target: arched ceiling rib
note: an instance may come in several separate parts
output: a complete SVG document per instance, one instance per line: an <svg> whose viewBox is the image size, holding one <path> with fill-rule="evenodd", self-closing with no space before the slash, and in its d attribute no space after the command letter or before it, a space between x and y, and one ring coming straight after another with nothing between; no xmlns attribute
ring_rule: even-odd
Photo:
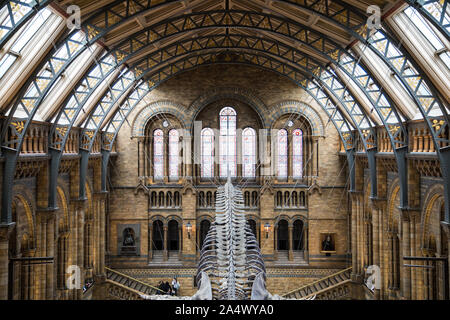
<svg viewBox="0 0 450 320"><path fill-rule="evenodd" d="M184 18L184 23L181 28L174 23L170 22L161 23L154 28L161 26L166 29L161 32L170 34L169 27L176 31L185 28L188 22L194 25L192 33L202 27L206 27L212 21L211 25L217 22L217 18L214 14L222 14L221 22L232 19L231 27L235 24L255 28L266 21L273 27L272 22L278 18L266 18L255 24L255 12L277 12L273 8L286 11L287 7L295 7L306 12L313 14L315 22L308 18L309 25L316 26L318 21L317 16L324 20L331 21L335 24L346 29L350 35L354 35L356 30L364 35L364 14L358 9L342 1L323 1L315 3L286 1L254 1L250 3L244 0L234 1L203 1L201 6L194 1L187 7L186 2L174 1L169 1L165 3L145 2L133 1L116 1L107 6L100 9L85 21L84 28L87 32L87 38L89 42L102 38L108 39L115 30L126 27L128 23L146 14L156 14L159 8L161 12L166 12L167 18L167 6L181 5L180 12L220 8L222 6L229 10L224 13L216 12L196 14L190 14L189 19ZM291 32L293 22L289 23L286 17L280 17L277 22L279 26L273 31L290 36L298 36L299 32ZM323 50L327 42L333 44L327 37L319 34L319 41L310 43L309 49L315 45ZM233 7L240 9L244 8L252 10L252 13L242 13L237 21L231 13ZM305 28L301 30L307 37L315 33ZM316 66L322 71L323 65ZM162 34L156 30L154 34ZM317 46L318 42L323 42L323 44ZM229 23L223 24L228 28ZM340 53L333 52L332 56ZM390 115L392 111L384 113ZM151 29L147 32L150 36ZM197 16L201 18L195 20Z"/></svg>
<svg viewBox="0 0 450 320"><path fill-rule="evenodd" d="M348 124L345 116L335 105L328 95L318 86L313 82L304 83L309 87L305 87L300 83L305 80L304 76L299 71L276 60L260 52L251 52L245 53L240 50L235 51L229 50L225 51L221 50L217 51L212 50L205 53L200 53L183 57L172 64L167 65L156 72L151 73L147 76L148 80L139 85L134 92L130 93L126 98L124 103L119 106L110 117L110 121L106 124L104 137L105 149L109 150L119 130L129 114L150 91L165 81L179 74L196 68L199 66L213 64L241 64L254 66L273 71L289 78L310 94L322 108L336 127L347 149L351 149L354 141L351 130L353 130L352 126Z"/></svg>

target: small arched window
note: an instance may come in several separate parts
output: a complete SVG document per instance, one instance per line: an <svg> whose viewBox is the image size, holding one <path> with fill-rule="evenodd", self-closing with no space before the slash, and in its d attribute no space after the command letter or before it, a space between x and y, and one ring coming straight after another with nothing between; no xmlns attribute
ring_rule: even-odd
<svg viewBox="0 0 450 320"><path fill-rule="evenodd" d="M157 194L154 190L151 194L151 207L156 207L157 205Z"/></svg>
<svg viewBox="0 0 450 320"><path fill-rule="evenodd" d="M164 198L164 192L160 191L159 193L158 202L158 207L162 207L160 208L164 207L165 203Z"/></svg>
<svg viewBox="0 0 450 320"><path fill-rule="evenodd" d="M166 207L170 208L173 206L173 202L172 193L170 191L167 193L166 200Z"/></svg>
<svg viewBox="0 0 450 320"><path fill-rule="evenodd" d="M200 193L199 191L198 200L198 205L199 207L203 207L205 206L204 193L202 190Z"/></svg>
<svg viewBox="0 0 450 320"><path fill-rule="evenodd" d="M206 178L212 178L214 174L214 131L210 128L206 128L202 130L201 137L201 177Z"/></svg>
<svg viewBox="0 0 450 320"><path fill-rule="evenodd" d="M178 180L179 174L179 134L177 130L173 129L169 131L169 180Z"/></svg>
<svg viewBox="0 0 450 320"><path fill-rule="evenodd" d="M230 176L235 177L236 175L236 124L237 120L236 113L234 109L230 107L226 107L221 110L219 115L220 123L219 150L219 165L220 177L225 178L228 176L228 172L230 172Z"/></svg>
<svg viewBox="0 0 450 320"><path fill-rule="evenodd" d="M154 164L153 162L154 170L154 176L155 180L162 180L164 175L164 134L162 130L158 129L154 131L153 143L154 153Z"/></svg>
<svg viewBox="0 0 450 320"><path fill-rule="evenodd" d="M287 178L288 172L288 138L287 131L284 129L280 129L277 134L278 138L278 155L277 174L278 178Z"/></svg>
<svg viewBox="0 0 450 320"><path fill-rule="evenodd" d="M282 205L282 192L280 191L278 191L276 197L276 205L277 207L281 207Z"/></svg>
<svg viewBox="0 0 450 320"><path fill-rule="evenodd" d="M305 198L305 192L301 191L303 192L300 192L300 200L299 198L300 205L301 207L305 207L306 203Z"/></svg>
<svg viewBox="0 0 450 320"><path fill-rule="evenodd" d="M258 193L255 191L253 191L252 194L252 201L251 206L254 207L258 207Z"/></svg>
<svg viewBox="0 0 450 320"><path fill-rule="evenodd" d="M290 193L287 191L285 191L284 196L284 202L283 206L286 207L290 207Z"/></svg>
<svg viewBox="0 0 450 320"><path fill-rule="evenodd" d="M212 207L212 192L210 191L209 190L206 194L206 199L207 207Z"/></svg>
<svg viewBox="0 0 450 320"><path fill-rule="evenodd" d="M175 207L180 207L180 194L177 190L174 194L174 203Z"/></svg>
<svg viewBox="0 0 450 320"><path fill-rule="evenodd" d="M303 172L303 134L302 130L298 129L294 130L292 134L293 134L292 146L293 146L292 154L293 160L292 158L293 168L293 177L294 179L298 179L302 178Z"/></svg>
<svg viewBox="0 0 450 320"><path fill-rule="evenodd" d="M250 195L249 191L245 191L244 194L244 205L245 207L249 207L250 205Z"/></svg>
<svg viewBox="0 0 450 320"><path fill-rule="evenodd" d="M243 176L246 178L254 178L256 175L256 169L255 171L256 163L256 133L254 129L250 128L243 129L242 137L243 141L242 146L242 156L243 158L242 162L243 166Z"/></svg>
<svg viewBox="0 0 450 320"><path fill-rule="evenodd" d="M292 194L292 206L294 207L298 207L298 198L297 193L295 190Z"/></svg>

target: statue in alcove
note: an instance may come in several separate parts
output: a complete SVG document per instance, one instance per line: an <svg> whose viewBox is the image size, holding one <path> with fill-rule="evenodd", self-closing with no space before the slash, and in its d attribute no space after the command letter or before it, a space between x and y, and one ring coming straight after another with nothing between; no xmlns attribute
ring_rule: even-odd
<svg viewBox="0 0 450 320"><path fill-rule="evenodd" d="M124 231L124 235L123 246L135 246L135 242L132 230L130 228L126 228Z"/></svg>
<svg viewBox="0 0 450 320"><path fill-rule="evenodd" d="M330 234L328 234L322 242L322 251L334 251L334 246L332 242L332 238Z"/></svg>

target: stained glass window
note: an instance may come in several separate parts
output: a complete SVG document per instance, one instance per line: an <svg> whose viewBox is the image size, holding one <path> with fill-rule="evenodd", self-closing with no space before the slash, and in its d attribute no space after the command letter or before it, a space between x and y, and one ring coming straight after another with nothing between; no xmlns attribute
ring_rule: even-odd
<svg viewBox="0 0 450 320"><path fill-rule="evenodd" d="M303 134L302 130L298 129L297 129L292 132L293 137L292 142L293 151L292 155L293 159L292 158L293 168L293 177L294 179L298 179L302 177L303 171Z"/></svg>
<svg viewBox="0 0 450 320"><path fill-rule="evenodd" d="M172 180L177 180L178 178L179 164L179 134L177 130L173 129L169 131L169 179Z"/></svg>
<svg viewBox="0 0 450 320"><path fill-rule="evenodd" d="M154 178L158 180L159 180L163 179L164 173L164 134L162 130L158 129L154 131Z"/></svg>
<svg viewBox="0 0 450 320"><path fill-rule="evenodd" d="M201 176L204 178L212 178L214 174L214 131L210 128L206 128L202 130L201 139Z"/></svg>
<svg viewBox="0 0 450 320"><path fill-rule="evenodd" d="M228 177L228 171L230 172L230 176L235 177L236 175L236 113L234 109L230 107L224 107L219 114L220 118L220 125L219 148L219 157L220 177Z"/></svg>
<svg viewBox="0 0 450 320"><path fill-rule="evenodd" d="M277 134L278 138L278 157L277 172L277 176L280 178L287 178L288 172L288 138L287 131L284 129L280 129Z"/></svg>
<svg viewBox="0 0 450 320"><path fill-rule="evenodd" d="M243 141L242 145L243 167L243 176L247 178L252 178L256 176L255 170L256 162L256 133L254 129L250 128L243 129L242 137Z"/></svg>

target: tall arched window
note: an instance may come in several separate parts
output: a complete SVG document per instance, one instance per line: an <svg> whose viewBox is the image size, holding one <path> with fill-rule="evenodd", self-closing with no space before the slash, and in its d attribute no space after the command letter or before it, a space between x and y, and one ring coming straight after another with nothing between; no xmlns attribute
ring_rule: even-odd
<svg viewBox="0 0 450 320"><path fill-rule="evenodd" d="M256 172L255 168L256 164L256 133L254 129L250 128L243 129L242 137L243 141L242 146L242 150L243 162L242 160L243 168L243 176L247 178L253 178L256 176Z"/></svg>
<svg viewBox="0 0 450 320"><path fill-rule="evenodd" d="M293 160L292 158L293 168L293 178L296 179L302 178L303 172L303 134L302 130L298 129L297 129L293 131L293 138L292 142L293 150L292 154Z"/></svg>
<svg viewBox="0 0 450 320"><path fill-rule="evenodd" d="M164 134L162 130L158 129L154 131L154 142L153 140L154 146L154 178L159 180L163 179L164 175Z"/></svg>
<svg viewBox="0 0 450 320"><path fill-rule="evenodd" d="M172 180L178 180L179 170L179 134L177 130L173 129L169 131L169 179Z"/></svg>
<svg viewBox="0 0 450 320"><path fill-rule="evenodd" d="M201 177L206 178L212 178L214 174L214 131L210 128L206 128L202 130L201 139Z"/></svg>
<svg viewBox="0 0 450 320"><path fill-rule="evenodd" d="M282 129L278 131L278 155L277 174L278 178L287 178L288 172L288 139L287 130L283 129Z"/></svg>
<svg viewBox="0 0 450 320"><path fill-rule="evenodd" d="M224 107L220 112L220 125L219 148L219 165L220 177L227 177L229 170L230 176L235 177L236 175L236 118L236 113L234 109L230 107Z"/></svg>

